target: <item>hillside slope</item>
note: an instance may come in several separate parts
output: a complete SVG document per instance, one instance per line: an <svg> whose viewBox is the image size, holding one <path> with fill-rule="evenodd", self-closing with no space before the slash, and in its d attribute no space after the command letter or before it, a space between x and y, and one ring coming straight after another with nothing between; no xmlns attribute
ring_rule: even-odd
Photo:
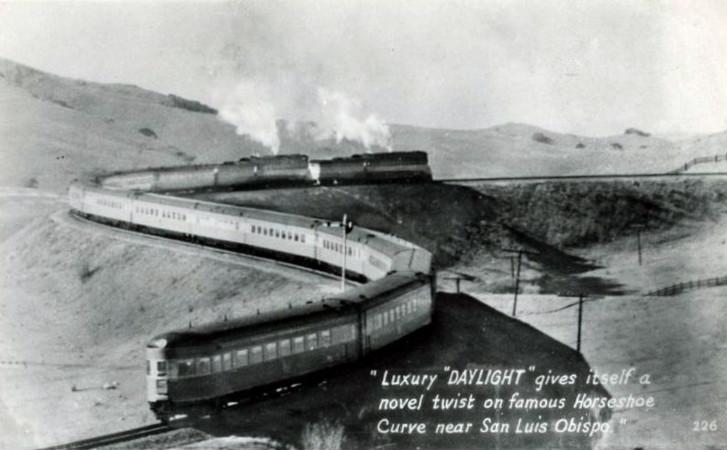
<svg viewBox="0 0 727 450"><path fill-rule="evenodd" d="M268 149L246 137L235 135L235 128L219 119L212 108L193 101L149 91L131 85L103 84L58 77L0 58L0 185L37 187L57 191L63 191L70 181L86 174L153 166L234 160L253 154L270 154ZM435 177L511 176L647 172L661 172L673 170L692 158L723 153L727 132L678 140L663 139L631 128L622 135L598 138L561 134L524 124L508 124L477 130L449 130L390 124L393 149L399 151L418 149L428 151ZM359 142L329 140L315 141L303 131L306 124L297 123L296 131L290 131L285 120L278 122L282 153L305 153L313 157L327 158L368 151Z"/></svg>

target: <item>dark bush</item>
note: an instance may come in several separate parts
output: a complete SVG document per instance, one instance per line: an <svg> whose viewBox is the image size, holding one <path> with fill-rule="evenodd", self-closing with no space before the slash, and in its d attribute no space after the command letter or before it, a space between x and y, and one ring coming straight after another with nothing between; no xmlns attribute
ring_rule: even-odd
<svg viewBox="0 0 727 450"><path fill-rule="evenodd" d="M615 142L617 143L612 143L610 144L612 148L620 150L623 150L623 146L619 143Z"/></svg>
<svg viewBox="0 0 727 450"><path fill-rule="evenodd" d="M553 139L549 137L543 133L539 132L532 134L532 139L537 142L538 142L551 145L554 143Z"/></svg>
<svg viewBox="0 0 727 450"><path fill-rule="evenodd" d="M138 130L138 131L145 136L155 138L153 139L157 139L159 137L157 135L152 129L148 128L142 128Z"/></svg>
<svg viewBox="0 0 727 450"><path fill-rule="evenodd" d="M634 134L642 137L646 137L650 136L650 133L645 132L635 128L629 128L625 130L625 134Z"/></svg>
<svg viewBox="0 0 727 450"><path fill-rule="evenodd" d="M168 94L168 102L164 102L169 106L170 106L194 112L213 114L217 114L217 110L197 101L185 99L181 97L172 94Z"/></svg>

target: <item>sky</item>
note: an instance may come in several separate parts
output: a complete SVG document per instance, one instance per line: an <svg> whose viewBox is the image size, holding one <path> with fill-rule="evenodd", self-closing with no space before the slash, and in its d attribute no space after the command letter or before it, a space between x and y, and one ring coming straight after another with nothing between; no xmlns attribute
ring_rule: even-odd
<svg viewBox="0 0 727 450"><path fill-rule="evenodd" d="M267 112L288 119L315 120L323 91L375 121L444 128L483 128L508 122L528 123L555 131L595 136L620 134L629 126L660 133L718 132L727 128L727 1L551 0L544 2L512 0L473 1L395 0L384 1L322 0L226 2L101 2L0 2L0 56L57 74L99 82L121 82L196 99L219 108L240 92L246 92L243 101L271 105Z"/></svg>

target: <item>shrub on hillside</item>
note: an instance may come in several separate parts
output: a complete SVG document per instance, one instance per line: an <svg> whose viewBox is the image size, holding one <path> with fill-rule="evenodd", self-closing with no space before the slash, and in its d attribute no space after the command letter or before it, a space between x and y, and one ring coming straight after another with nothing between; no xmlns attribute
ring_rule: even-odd
<svg viewBox="0 0 727 450"><path fill-rule="evenodd" d="M194 112L213 114L217 114L217 110L206 105L198 101L190 100L171 94L167 96L168 100L165 104L174 107Z"/></svg>
<svg viewBox="0 0 727 450"><path fill-rule="evenodd" d="M148 128L142 128L138 130L142 135L156 139L159 137L157 135L152 129Z"/></svg>
<svg viewBox="0 0 727 450"><path fill-rule="evenodd" d="M78 269L79 278L82 283L86 283L101 267L91 268L87 261L83 261L80 265Z"/></svg>
<svg viewBox="0 0 727 450"><path fill-rule="evenodd" d="M577 149L581 149L585 148L585 145L581 142L579 142L576 146Z"/></svg>
<svg viewBox="0 0 727 450"><path fill-rule="evenodd" d="M610 144L612 148L619 150L623 150L623 146L619 143L615 142Z"/></svg>
<svg viewBox="0 0 727 450"><path fill-rule="evenodd" d="M554 140L543 133L539 132L537 132L532 135L532 139L537 142L552 145L554 142Z"/></svg>
<svg viewBox="0 0 727 450"><path fill-rule="evenodd" d="M628 128L625 130L625 134L632 134L637 135L642 137L646 137L650 136L650 133L645 132L635 128Z"/></svg>

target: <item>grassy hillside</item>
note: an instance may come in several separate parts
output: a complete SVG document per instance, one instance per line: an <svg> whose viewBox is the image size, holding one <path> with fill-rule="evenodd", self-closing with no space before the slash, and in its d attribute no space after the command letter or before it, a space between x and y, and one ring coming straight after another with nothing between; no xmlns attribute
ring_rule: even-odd
<svg viewBox="0 0 727 450"><path fill-rule="evenodd" d="M131 85L103 84L58 77L0 58L0 185L36 187L61 192L72 179L88 174L152 166L233 160L256 153L269 155L269 150L245 137L237 136L233 126L223 122L217 117L213 108L180 97L152 92ZM695 157L723 153L727 133L695 137L674 141L652 136L640 130L627 129L623 135L595 138L555 133L529 125L509 124L478 130L447 130L390 124L394 150L427 150L436 177L547 175L583 173L655 172L672 170ZM300 130L306 128L304 123L292 132L283 120L278 123L282 153L303 153L322 158L365 152L365 148L357 142L328 140L316 141Z"/></svg>

